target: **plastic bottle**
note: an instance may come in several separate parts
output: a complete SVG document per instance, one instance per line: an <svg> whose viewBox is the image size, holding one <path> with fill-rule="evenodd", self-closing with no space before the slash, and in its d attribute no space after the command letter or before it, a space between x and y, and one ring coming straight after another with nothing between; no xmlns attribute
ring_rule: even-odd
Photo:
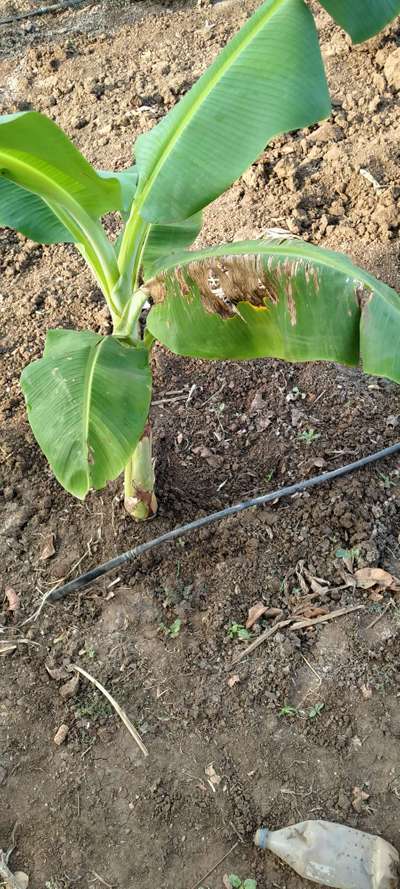
<svg viewBox="0 0 400 889"><path fill-rule="evenodd" d="M336 823L319 821L307 821L276 831L270 831L264 827L256 831L254 842L259 848L270 850L294 869L300 876L336 889L395 889L398 885L399 854L393 846L382 838Z"/></svg>

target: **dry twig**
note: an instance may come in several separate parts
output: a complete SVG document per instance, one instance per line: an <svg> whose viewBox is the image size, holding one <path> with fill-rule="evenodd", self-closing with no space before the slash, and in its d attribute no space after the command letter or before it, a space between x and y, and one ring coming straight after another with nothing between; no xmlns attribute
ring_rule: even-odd
<svg viewBox="0 0 400 889"><path fill-rule="evenodd" d="M190 888L193 889L198 889L211 874L229 857L239 844L239 839L224 856L204 875Z"/></svg>
<svg viewBox="0 0 400 889"><path fill-rule="evenodd" d="M394 605L393 599L391 598L381 613L375 618L373 620L365 629L368 630L374 627L384 616L392 605Z"/></svg>
<svg viewBox="0 0 400 889"><path fill-rule="evenodd" d="M339 609L326 615L322 615L313 619L306 619L298 621L293 617L287 619L279 622L264 632L245 649L234 658L227 667L229 670L246 656L251 653L268 638L275 634L281 628L291 624L291 629L294 630L305 628L337 618L349 613L365 608L365 605L361 605L351 606Z"/></svg>
<svg viewBox="0 0 400 889"><path fill-rule="evenodd" d="M94 677L82 668L72 663L72 668L82 675L88 680L95 685L106 698L112 706L139 747L145 757L148 757L148 751L136 729L135 728L124 711L101 683Z"/></svg>

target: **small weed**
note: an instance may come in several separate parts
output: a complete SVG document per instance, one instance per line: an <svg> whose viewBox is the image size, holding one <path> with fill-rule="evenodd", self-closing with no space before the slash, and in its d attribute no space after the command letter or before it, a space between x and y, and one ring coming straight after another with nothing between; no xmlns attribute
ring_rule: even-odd
<svg viewBox="0 0 400 889"><path fill-rule="evenodd" d="M240 641L247 641L251 638L251 634L242 624L232 623L228 630L228 635L231 640L237 639Z"/></svg>
<svg viewBox="0 0 400 889"><path fill-rule="evenodd" d="M370 613L375 614L381 614L383 611L385 606L380 602L371 602L366 606L366 610Z"/></svg>
<svg viewBox="0 0 400 889"><path fill-rule="evenodd" d="M79 655L88 657L88 658L92 659L96 657L96 652L95 648L91 645L87 644L84 648L79 651Z"/></svg>
<svg viewBox="0 0 400 889"><path fill-rule="evenodd" d="M253 879L247 879L243 880L238 876L234 874L230 874L228 878L227 884L229 884L234 889L256 889L258 883Z"/></svg>
<svg viewBox="0 0 400 889"><path fill-rule="evenodd" d="M317 703L309 709L307 715L309 719L313 719L320 715L326 704L322 703Z"/></svg>
<svg viewBox="0 0 400 889"><path fill-rule="evenodd" d="M165 609L172 607L184 601L190 601L194 592L194 584L184 582L181 578L181 572L182 568L181 563L178 559L176 570L176 583L171 587L166 585L158 589L156 593L157 597L161 600L162 607ZM196 591L205 591L205 587L201 587L200 590L196 585Z"/></svg>
<svg viewBox="0 0 400 889"><path fill-rule="evenodd" d="M182 623L181 619L177 618L169 627L164 624L160 624L160 629L164 632L165 636L173 639L177 637L181 631Z"/></svg>
<svg viewBox="0 0 400 889"><path fill-rule="evenodd" d="M285 706L280 710L278 715L282 717L289 717L298 716L299 712L298 708L288 705L286 706Z"/></svg>
<svg viewBox="0 0 400 889"><path fill-rule="evenodd" d="M335 553L335 557L345 560L345 559L352 560L357 560L360 554L359 548L355 547L348 549L338 548Z"/></svg>
<svg viewBox="0 0 400 889"><path fill-rule="evenodd" d="M89 698L84 702L75 708L75 718L81 718L88 717L94 720L106 717L113 715L113 711L111 706L101 695L91 698Z"/></svg>
<svg viewBox="0 0 400 889"><path fill-rule="evenodd" d="M305 442L306 445L309 445L316 441L320 437L320 433L317 432L313 429L307 429L309 430L304 430L298 434L299 439Z"/></svg>
<svg viewBox="0 0 400 889"><path fill-rule="evenodd" d="M304 400L306 397L306 393L302 392L297 386L294 386L290 391L286 397L286 402L296 401L299 399Z"/></svg>
<svg viewBox="0 0 400 889"><path fill-rule="evenodd" d="M380 485L386 489L390 489L390 488L399 484L399 470L395 470L388 475L378 471L378 475L380 478Z"/></svg>
<svg viewBox="0 0 400 889"><path fill-rule="evenodd" d="M265 480L267 483L271 481L275 474L275 469L273 469L265 475Z"/></svg>
<svg viewBox="0 0 400 889"><path fill-rule="evenodd" d="M325 707L325 703L318 703L305 710L289 705L284 706L279 712L278 715L282 717L293 717L310 719L314 719L320 715L322 711Z"/></svg>

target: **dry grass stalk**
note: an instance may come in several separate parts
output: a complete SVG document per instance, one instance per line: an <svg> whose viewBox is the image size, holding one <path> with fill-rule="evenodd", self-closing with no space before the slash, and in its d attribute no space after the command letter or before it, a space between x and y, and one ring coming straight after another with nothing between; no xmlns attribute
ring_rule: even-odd
<svg viewBox="0 0 400 889"><path fill-rule="evenodd" d="M85 677L89 681L96 686L99 690L107 699L112 706L139 747L144 756L148 757L148 751L136 729L135 728L124 711L103 685L94 677L82 668L72 663L72 668Z"/></svg>

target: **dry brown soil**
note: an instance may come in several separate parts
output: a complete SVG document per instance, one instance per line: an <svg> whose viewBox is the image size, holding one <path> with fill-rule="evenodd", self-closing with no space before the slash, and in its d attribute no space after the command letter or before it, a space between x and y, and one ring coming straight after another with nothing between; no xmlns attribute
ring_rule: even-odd
<svg viewBox="0 0 400 889"><path fill-rule="evenodd" d="M234 852L201 885L221 889L224 871L258 879L258 889L300 889L301 879L251 846L252 831L263 822L274 827L310 817L330 818L377 833L400 845L400 796L399 603L390 590L379 595L344 585L343 561L336 557L337 548L355 549L355 567L382 567L399 575L399 464L395 458L276 506L248 512L158 550L80 594L44 610L36 622L21 627L45 591L61 580L181 523L255 493L273 489L394 443L400 436L398 387L333 365L289 366L275 360L221 365L182 360L157 347L154 353L155 395L154 418L159 515L151 525L136 527L123 515L120 481L80 503L68 496L54 480L28 429L18 378L26 362L41 355L46 329L60 326L109 331L109 316L82 262L70 247L39 247L6 230L0 231L1 415L0 639L16 639L17 651L0 658L0 847L8 847L14 823L18 822L11 866L29 873L31 889L111 886L120 889L191 889L237 841ZM399 135L398 97L388 61L400 42L396 24L365 46L352 48L344 34L321 12L317 19L334 105L331 122L276 140L238 183L207 212L202 242L261 235L268 226L285 227L307 239L345 252L399 290ZM0 26L0 97L2 113L33 107L51 115L99 169L130 164L133 138L153 125L187 89L254 8L256 0L199 6L189 3L89 3L73 11ZM231 660L246 644L229 638L231 623L243 624L257 600L287 616L300 608L363 604L362 610L307 631L283 629L231 670ZM101 681L127 711L149 749L147 760L99 693L82 680L76 695L64 701L59 691L71 662L77 662ZM308 571L328 581L325 592L308 599L295 570L302 559ZM0 2L0 18L41 4ZM8 612L5 591L9 586L20 596L20 613ZM162 628L181 619L181 633L171 639ZM70 729L59 748L52 739L63 722ZM270 615L252 630L253 637L276 619ZM383 187L377 190L359 169L368 170ZM206 772L211 763L221 781L213 784ZM370 796L353 805L356 786ZM298 715L279 715L286 704L298 708Z"/></svg>

